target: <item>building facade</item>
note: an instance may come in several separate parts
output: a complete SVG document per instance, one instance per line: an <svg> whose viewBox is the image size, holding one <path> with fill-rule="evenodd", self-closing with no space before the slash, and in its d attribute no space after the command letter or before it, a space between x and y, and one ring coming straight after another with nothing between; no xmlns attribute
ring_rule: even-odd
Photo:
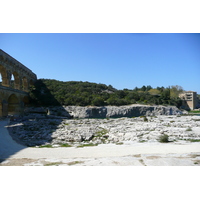
<svg viewBox="0 0 200 200"><path fill-rule="evenodd" d="M179 96L183 101L183 103L182 108L185 109L192 110L200 108L200 100L196 92L192 91L185 91L185 92L179 95Z"/></svg>

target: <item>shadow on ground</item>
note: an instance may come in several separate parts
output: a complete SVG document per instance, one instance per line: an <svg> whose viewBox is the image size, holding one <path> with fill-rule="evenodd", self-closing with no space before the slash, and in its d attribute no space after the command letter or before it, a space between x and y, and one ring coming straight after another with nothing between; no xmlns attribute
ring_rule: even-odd
<svg viewBox="0 0 200 200"><path fill-rule="evenodd" d="M25 148L27 147L22 145L21 145L15 142L9 134L9 133L6 127L8 125L9 121L8 119L3 119L1 120L0 121L0 162L4 161L6 159L17 152Z"/></svg>
<svg viewBox="0 0 200 200"><path fill-rule="evenodd" d="M51 136L54 130L59 126L63 119L70 118L70 115L54 97L44 83L40 80L35 83L34 88L31 93L32 97L31 103L34 103L35 107L27 107L23 116L18 117L14 118L5 118L0 120L0 163L7 159L11 156L20 151L28 147L41 146L51 142L52 138ZM51 109L47 109L51 106L49 105L54 105L58 110L57 114L56 112L51 113Z"/></svg>

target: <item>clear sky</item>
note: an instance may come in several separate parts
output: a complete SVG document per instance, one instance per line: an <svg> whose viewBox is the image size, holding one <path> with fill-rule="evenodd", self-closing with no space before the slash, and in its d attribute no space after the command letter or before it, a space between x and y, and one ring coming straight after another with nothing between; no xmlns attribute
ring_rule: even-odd
<svg viewBox="0 0 200 200"><path fill-rule="evenodd" d="M197 91L200 95L200 34L162 33L153 34L123 33L75 33L40 33L36 34L32 33L0 33L0 48L29 68L36 74L38 78L43 78L54 79L62 81L86 81L98 83L109 84L118 89L141 87L144 85L150 85L153 87L162 86L167 87L173 85L180 85L186 90L190 90Z"/></svg>

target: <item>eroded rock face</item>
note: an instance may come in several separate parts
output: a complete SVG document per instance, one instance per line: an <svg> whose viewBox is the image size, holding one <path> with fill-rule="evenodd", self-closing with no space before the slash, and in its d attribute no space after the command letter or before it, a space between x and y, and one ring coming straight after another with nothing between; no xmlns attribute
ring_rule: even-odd
<svg viewBox="0 0 200 200"><path fill-rule="evenodd" d="M71 118L108 118L129 117L147 116L168 115L177 115L184 114L177 107L173 106L158 106L138 105L129 105L127 106L111 106L99 107L93 106L87 107L75 106L55 107L49 107L48 110L51 115L56 115L63 116Z"/></svg>

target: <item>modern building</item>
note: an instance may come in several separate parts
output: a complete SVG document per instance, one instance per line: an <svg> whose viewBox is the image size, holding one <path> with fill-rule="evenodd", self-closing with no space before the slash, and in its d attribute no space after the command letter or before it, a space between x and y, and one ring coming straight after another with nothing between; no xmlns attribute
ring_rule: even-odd
<svg viewBox="0 0 200 200"><path fill-rule="evenodd" d="M179 95L179 97L183 100L183 104L182 108L192 110L200 108L200 99L198 97L197 93L193 91L185 91L185 92Z"/></svg>

